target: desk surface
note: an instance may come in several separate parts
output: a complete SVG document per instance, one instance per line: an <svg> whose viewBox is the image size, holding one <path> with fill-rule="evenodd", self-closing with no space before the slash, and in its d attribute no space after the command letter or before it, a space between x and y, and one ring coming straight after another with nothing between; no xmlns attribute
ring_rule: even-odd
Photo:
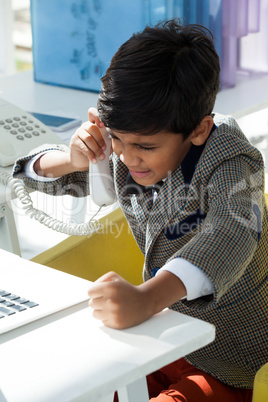
<svg viewBox="0 0 268 402"><path fill-rule="evenodd" d="M87 120L87 111L89 107L96 107L98 95L97 93L49 85L38 83L33 80L33 71L26 71L21 73L0 78L0 98L3 98L26 111L32 111L44 113L50 113L57 114L62 112L68 115L78 117L85 121Z"/></svg>
<svg viewBox="0 0 268 402"><path fill-rule="evenodd" d="M97 93L60 87L33 82L33 71L26 71L21 73L0 78L0 96L13 103L25 110L39 111L45 113L53 112L55 114L60 111L75 115L83 120L87 120L87 109L90 107L96 107L98 95ZM238 76L237 85L233 88L221 90L217 96L214 110L223 114L231 114L242 110L247 109L267 101L268 79L268 75L255 74L257 75L249 77Z"/></svg>
<svg viewBox="0 0 268 402"><path fill-rule="evenodd" d="M167 309L156 315L146 322L138 326L119 331L108 328L92 317L91 308L86 308L68 316L24 334L0 345L1 364L0 369L0 402L19 402L87 400L97 402L107 395L112 395L114 391L140 379L150 373L175 360L209 343L214 339L215 331L212 325Z"/></svg>

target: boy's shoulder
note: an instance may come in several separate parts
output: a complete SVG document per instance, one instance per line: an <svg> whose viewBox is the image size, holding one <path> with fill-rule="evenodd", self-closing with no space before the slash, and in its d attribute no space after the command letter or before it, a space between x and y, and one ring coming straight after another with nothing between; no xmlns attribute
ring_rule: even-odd
<svg viewBox="0 0 268 402"><path fill-rule="evenodd" d="M263 166L263 160L260 151L253 146L242 131L234 117L230 115L223 115L216 112L213 117L214 121L216 127L210 136L202 156L202 160L205 161L206 168L216 169L215 167L225 161L235 158L241 158L250 160L260 168Z"/></svg>
<svg viewBox="0 0 268 402"><path fill-rule="evenodd" d="M230 144L234 147L247 146L251 148L253 147L249 140L243 132L235 118L231 115L223 115L218 113L214 113L213 117L214 123L216 127L212 134L211 139L215 141L220 143L222 142L226 142Z"/></svg>
<svg viewBox="0 0 268 402"><path fill-rule="evenodd" d="M216 127L222 131L225 130L228 132L238 131L242 133L242 132L235 118L231 115L225 115L218 113L214 113L213 115L213 119L216 126Z"/></svg>

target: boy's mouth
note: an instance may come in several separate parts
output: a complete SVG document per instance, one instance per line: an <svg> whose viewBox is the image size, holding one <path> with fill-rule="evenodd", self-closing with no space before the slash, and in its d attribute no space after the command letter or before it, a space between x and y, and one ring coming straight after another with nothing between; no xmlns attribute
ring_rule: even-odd
<svg viewBox="0 0 268 402"><path fill-rule="evenodd" d="M135 171L130 169L129 171L131 175L138 178L142 178L146 177L150 174L150 170L144 171Z"/></svg>

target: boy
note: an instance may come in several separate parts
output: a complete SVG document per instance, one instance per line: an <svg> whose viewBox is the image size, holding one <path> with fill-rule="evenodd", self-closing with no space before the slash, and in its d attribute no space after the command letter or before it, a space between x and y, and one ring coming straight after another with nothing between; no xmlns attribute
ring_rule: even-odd
<svg viewBox="0 0 268 402"><path fill-rule="evenodd" d="M27 164L32 166L31 178L24 178L27 184L50 193L72 193L72 183L84 196L88 186L88 160L95 163L97 158L104 159L105 144L101 132L106 129L112 138L112 154L110 164L119 203L128 221L134 236L145 257L144 272L145 282L139 286L132 285L115 273L109 272L97 281L89 292L90 304L94 311L94 316L108 326L115 328L124 328L138 324L167 307L213 323L216 327L216 338L213 343L147 377L151 401L216 401L251 401L254 374L267 360L267 324L268 320L267 275L268 254L267 245L267 213L263 195L264 185L264 170L261 155L246 139L233 118L211 114L219 87L220 66L210 33L200 26L181 26L175 19L134 35L116 53L104 77L98 103L98 111L89 110L89 122L83 124L71 139L69 151L56 150L39 155L38 151L20 161L15 168L15 173L22 172L24 163L34 156Z"/></svg>

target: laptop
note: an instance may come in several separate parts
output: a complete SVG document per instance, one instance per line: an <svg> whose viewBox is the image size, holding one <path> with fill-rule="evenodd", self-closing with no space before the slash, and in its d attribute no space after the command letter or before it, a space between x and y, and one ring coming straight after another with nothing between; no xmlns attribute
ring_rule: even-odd
<svg viewBox="0 0 268 402"><path fill-rule="evenodd" d="M90 286L91 282L57 270L24 259L7 251L0 249L0 334L2 334L44 317L60 311L83 302L89 299L87 292Z"/></svg>

